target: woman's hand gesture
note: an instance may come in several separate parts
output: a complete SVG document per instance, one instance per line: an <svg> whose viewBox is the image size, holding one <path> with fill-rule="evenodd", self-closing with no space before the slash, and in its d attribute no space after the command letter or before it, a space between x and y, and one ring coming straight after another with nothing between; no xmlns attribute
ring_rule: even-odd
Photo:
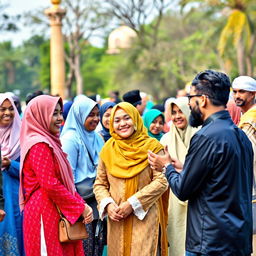
<svg viewBox="0 0 256 256"><path fill-rule="evenodd" d="M118 222L123 219L123 216L121 214L117 213L117 211L119 208L116 204L112 203L109 203L106 208L108 215L109 218L114 221Z"/></svg>
<svg viewBox="0 0 256 256"><path fill-rule="evenodd" d="M0 222L3 221L4 218L6 214L4 210L0 209Z"/></svg>
<svg viewBox="0 0 256 256"><path fill-rule="evenodd" d="M131 205L128 201L124 201L126 202L122 202L119 206L117 210L117 213L121 215L122 215L123 218L127 218L133 211L133 209Z"/></svg>
<svg viewBox="0 0 256 256"><path fill-rule="evenodd" d="M10 166L11 162L11 160L7 157L3 157L2 160L2 167L6 168Z"/></svg>
<svg viewBox="0 0 256 256"><path fill-rule="evenodd" d="M93 220L93 211L91 207L89 205L85 204L85 207L83 212L82 215L84 219L83 222L84 224L88 224L92 222Z"/></svg>

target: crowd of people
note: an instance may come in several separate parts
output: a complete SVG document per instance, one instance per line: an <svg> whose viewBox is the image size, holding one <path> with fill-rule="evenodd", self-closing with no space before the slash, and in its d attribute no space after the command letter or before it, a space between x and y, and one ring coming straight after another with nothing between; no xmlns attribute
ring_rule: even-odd
<svg viewBox="0 0 256 256"><path fill-rule="evenodd" d="M25 110L22 114L21 105L17 97L10 93L0 93L0 133L1 155L0 190L0 255L35 256L41 255L56 256L99 256L103 255L116 256L212 256L250 256L256 248L256 187L255 183L256 167L256 106L255 102L256 80L247 76L239 76L231 82L226 74L212 70L206 70L197 74L190 85L190 93L180 89L175 98L167 98L163 104L155 105L151 101L147 101L147 95L135 89L124 94L121 101L116 91L111 98L100 104L98 96L90 97L79 95L64 104L61 98L37 92L27 97ZM88 239L60 243L59 234L59 225L60 213L72 225L78 221L82 221L86 227Z"/></svg>

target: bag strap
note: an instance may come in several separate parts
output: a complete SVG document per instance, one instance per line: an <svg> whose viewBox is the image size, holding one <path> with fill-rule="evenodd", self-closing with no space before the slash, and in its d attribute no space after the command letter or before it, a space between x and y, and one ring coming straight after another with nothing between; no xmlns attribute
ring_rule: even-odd
<svg viewBox="0 0 256 256"><path fill-rule="evenodd" d="M94 168L97 166L95 164L90 153L89 150L87 149L88 155L89 155L90 160L91 161ZM87 147L86 147L87 148Z"/></svg>
<svg viewBox="0 0 256 256"><path fill-rule="evenodd" d="M95 166L95 164L89 150L88 149L86 145L87 144L84 144L86 148L91 162L94 168L98 167L97 166L96 164Z"/></svg>
<svg viewBox="0 0 256 256"><path fill-rule="evenodd" d="M60 218L63 218L63 215L60 210L58 206L55 204L58 212L60 216Z"/></svg>

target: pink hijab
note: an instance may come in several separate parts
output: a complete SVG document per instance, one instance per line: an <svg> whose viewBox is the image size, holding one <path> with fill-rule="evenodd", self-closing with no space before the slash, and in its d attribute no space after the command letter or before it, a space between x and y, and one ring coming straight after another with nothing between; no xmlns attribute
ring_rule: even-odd
<svg viewBox="0 0 256 256"><path fill-rule="evenodd" d="M19 138L21 123L20 117L13 100L10 96L4 93L0 93L0 106L7 99L10 101L14 109L15 113L13 121L9 126L0 126L0 135L1 153L3 157L7 157L12 160L16 160L20 155L20 145Z"/></svg>
<svg viewBox="0 0 256 256"><path fill-rule="evenodd" d="M75 189L73 176L71 167L67 159L67 155L62 151L61 144L59 137L51 134L49 130L51 119L53 115L57 103L60 103L61 107L63 107L62 99L59 97L55 97L46 95L38 96L30 101L25 111L22 122L20 138L21 152L20 171L21 169L20 180L20 207L22 211L24 207L24 196L22 188L22 180L23 176L22 174L23 164L27 154L33 145L42 142L47 143L53 150L54 154L59 166L62 180L65 187L73 194L75 193Z"/></svg>

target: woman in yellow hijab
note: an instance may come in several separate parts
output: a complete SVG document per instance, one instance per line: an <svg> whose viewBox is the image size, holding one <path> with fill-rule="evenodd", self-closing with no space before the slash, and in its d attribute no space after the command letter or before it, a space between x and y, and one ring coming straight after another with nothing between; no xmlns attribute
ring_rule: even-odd
<svg viewBox="0 0 256 256"><path fill-rule="evenodd" d="M163 173L152 170L148 164L147 155L148 150L162 154L162 145L154 138L150 138L137 109L127 102L123 102L116 105L111 112L110 127L110 133L112 137L104 146L101 152L94 189L101 218L108 215L108 255L115 256L146 256L167 255L167 245L166 230L167 220L168 192L165 193L168 187L168 183Z"/></svg>

